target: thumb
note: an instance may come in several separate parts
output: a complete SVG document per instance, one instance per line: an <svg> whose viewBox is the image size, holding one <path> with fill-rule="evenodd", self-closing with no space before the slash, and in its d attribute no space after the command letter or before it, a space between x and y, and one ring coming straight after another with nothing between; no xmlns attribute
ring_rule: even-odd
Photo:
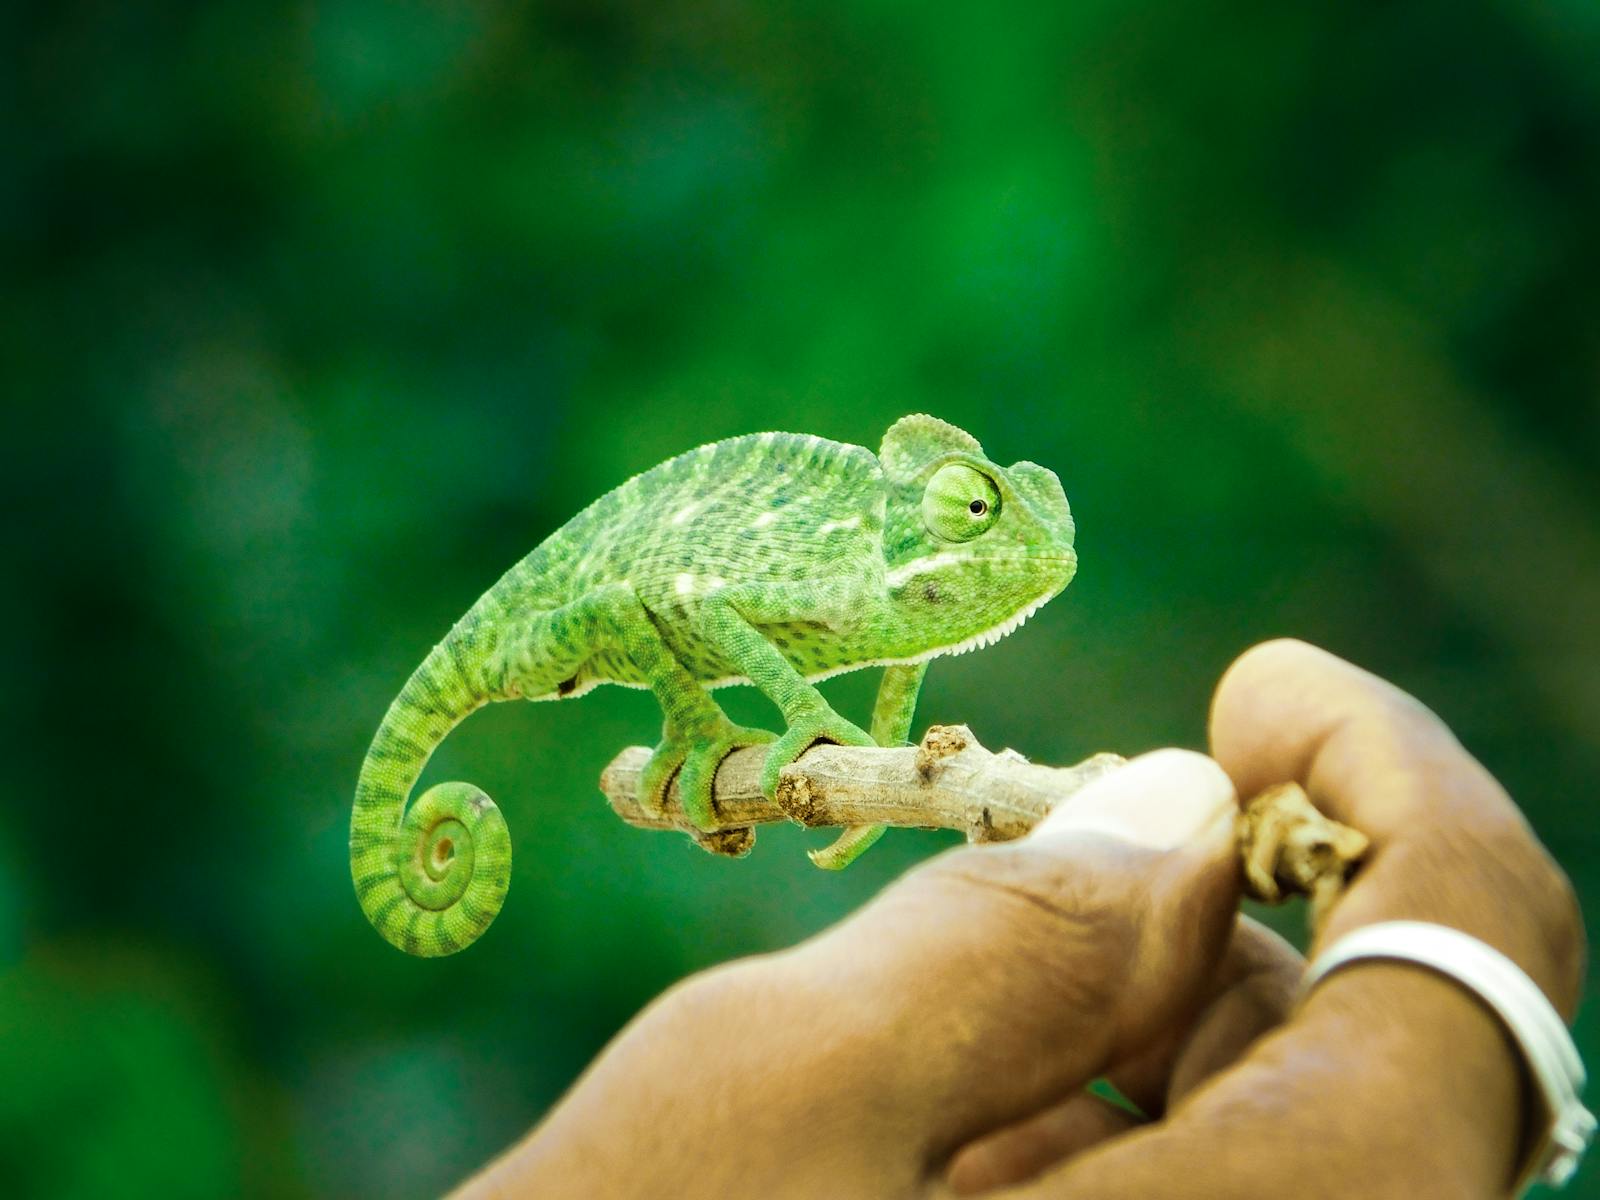
<svg viewBox="0 0 1600 1200"><path fill-rule="evenodd" d="M838 1101L858 1110L864 1136L883 1136L873 1125L892 1124L899 1143L916 1142L925 1162L935 1162L978 1135L1028 1116L1073 1091L1189 1015L1225 943L1239 899L1233 829L1237 806L1231 782L1209 757L1166 749L1144 756L1070 797L1023 841L955 850L910 873L855 916L795 953L803 978L830 981L823 1040L838 1050Z"/></svg>
<svg viewBox="0 0 1600 1200"><path fill-rule="evenodd" d="M1032 833L1028 841L1073 855L1087 870L1105 907L1121 904L1132 919L1123 946L1130 956L1109 970L1120 977L1118 993L1106 1016L1115 1022L1111 1058L1100 1069L1143 1049L1148 1040L1171 1026L1210 978L1230 936L1240 897L1236 829L1239 802L1231 780L1211 757L1183 749L1162 749L1144 755L1057 806ZM1105 838L1096 854L1094 839Z"/></svg>

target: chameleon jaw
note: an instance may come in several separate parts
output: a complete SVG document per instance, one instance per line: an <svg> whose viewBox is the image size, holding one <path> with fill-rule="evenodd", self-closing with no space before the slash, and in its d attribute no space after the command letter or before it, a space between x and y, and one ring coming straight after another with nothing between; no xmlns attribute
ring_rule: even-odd
<svg viewBox="0 0 1600 1200"><path fill-rule="evenodd" d="M973 635L953 645L934 649L906 661L921 662L936 657L961 655L973 650L983 648L993 644L1016 630L1056 594L1052 591L1041 596L996 626Z"/></svg>
<svg viewBox="0 0 1600 1200"><path fill-rule="evenodd" d="M954 656L991 645L1013 632L1057 594L1057 590L1049 590L1000 623L951 645L936 647L907 656L854 662L804 676L808 682L815 682L848 672L862 669L922 663L940 657ZM707 685L713 688L746 681L737 678L718 680Z"/></svg>

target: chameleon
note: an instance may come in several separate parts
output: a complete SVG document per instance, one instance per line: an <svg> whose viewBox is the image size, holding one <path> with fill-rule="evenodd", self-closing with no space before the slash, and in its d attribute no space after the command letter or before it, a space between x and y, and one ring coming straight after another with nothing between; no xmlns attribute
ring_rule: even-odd
<svg viewBox="0 0 1600 1200"><path fill-rule="evenodd" d="M772 798L781 770L817 742L862 746L903 744L929 660L989 645L1009 633L1067 586L1076 572L1074 517L1055 473L1028 461L1001 468L969 433L934 417L916 413L892 424L877 451L803 434L767 432L702 445L635 476L580 512L531 551L475 602L415 669L384 715L361 766L350 824L351 873L360 906L380 935L405 952L428 957L452 954L476 940L499 912L508 887L512 849L504 815L483 791L467 783L439 782L408 805L411 791L434 749L463 718L492 700L571 700L604 683L651 689L663 709L663 731L638 783L641 808L659 815L674 778L689 823L708 832L719 827L711 790L718 763L737 747L766 744L761 786ZM868 731L835 712L814 685L828 676L878 665L885 668ZM751 683L774 703L784 719L781 733L733 724L708 689ZM809 853L821 868L841 869L878 840L883 825L846 827L831 846Z"/></svg>

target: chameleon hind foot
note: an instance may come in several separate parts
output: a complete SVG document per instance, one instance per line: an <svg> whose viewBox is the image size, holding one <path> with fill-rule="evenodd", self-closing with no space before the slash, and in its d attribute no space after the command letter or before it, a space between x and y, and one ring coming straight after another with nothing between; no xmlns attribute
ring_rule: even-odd
<svg viewBox="0 0 1600 1200"><path fill-rule="evenodd" d="M682 808L691 823L701 830L714 831L718 821L712 797L712 788L718 766L727 755L739 748L773 742L776 736L770 731L736 725L725 720L690 732L667 730L641 775L638 793L640 808L658 817L664 810L669 787L676 775Z"/></svg>

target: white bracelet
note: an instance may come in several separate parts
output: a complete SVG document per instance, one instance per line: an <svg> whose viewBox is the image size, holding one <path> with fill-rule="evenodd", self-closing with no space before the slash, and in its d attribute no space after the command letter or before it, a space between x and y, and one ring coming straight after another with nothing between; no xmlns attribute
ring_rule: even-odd
<svg viewBox="0 0 1600 1200"><path fill-rule="evenodd" d="M1417 963L1446 976L1470 990L1497 1015L1521 1051L1529 1075L1546 1106L1549 1122L1519 1177L1515 1195L1536 1180L1557 1187L1564 1185L1576 1170L1596 1128L1596 1118L1578 1100L1586 1079L1581 1059L1562 1019L1535 983L1509 958L1476 938L1447 926L1417 921L1399 920L1368 925L1344 936L1309 965L1301 984L1300 999L1330 973L1359 960L1386 959Z"/></svg>

